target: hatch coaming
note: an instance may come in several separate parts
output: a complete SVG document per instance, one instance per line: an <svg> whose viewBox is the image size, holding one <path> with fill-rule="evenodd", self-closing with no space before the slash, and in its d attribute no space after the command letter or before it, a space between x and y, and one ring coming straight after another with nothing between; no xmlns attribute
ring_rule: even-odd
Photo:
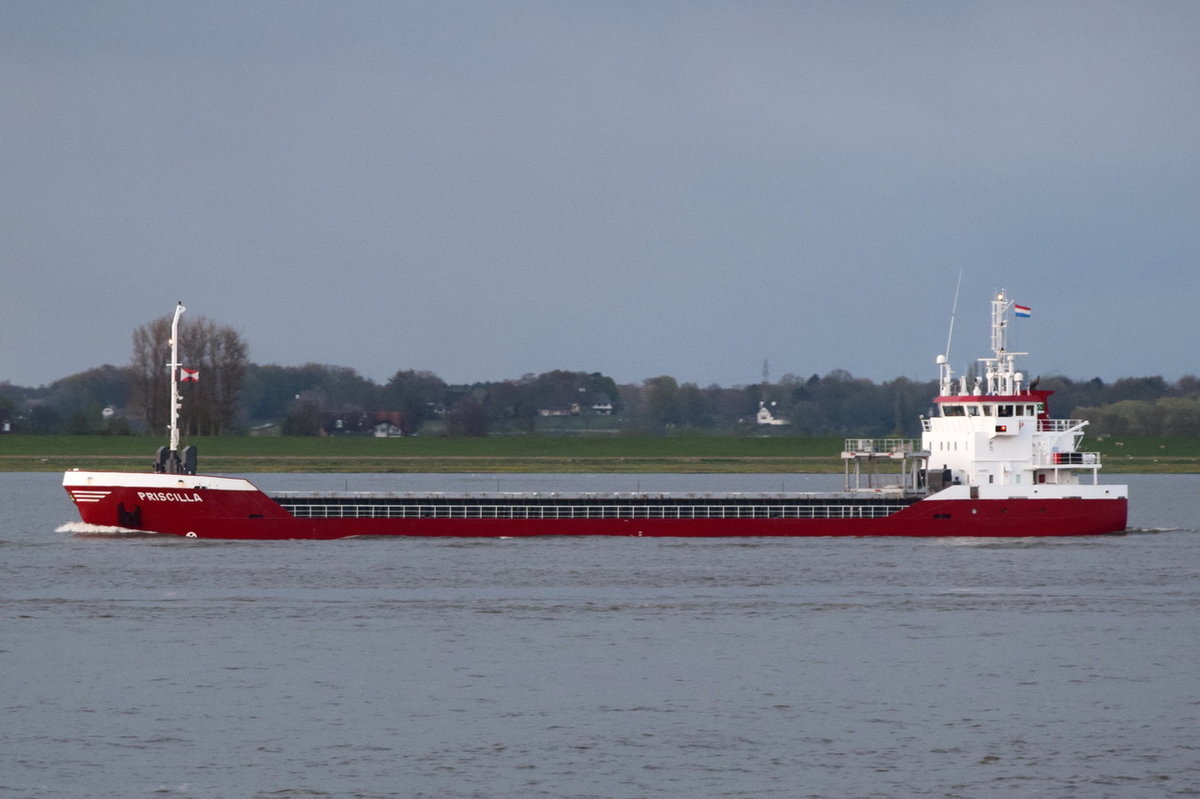
<svg viewBox="0 0 1200 799"><path fill-rule="evenodd" d="M864 519L888 517L919 500L920 496L899 491L755 494L736 493L683 495L622 493L600 494L486 493L474 494L412 493L276 493L271 498L295 518L314 519L346 518L363 519L777 519Z"/></svg>

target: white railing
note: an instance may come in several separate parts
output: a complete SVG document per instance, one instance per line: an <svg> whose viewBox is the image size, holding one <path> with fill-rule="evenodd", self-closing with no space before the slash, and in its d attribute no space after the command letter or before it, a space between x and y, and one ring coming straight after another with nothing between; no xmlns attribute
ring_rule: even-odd
<svg viewBox="0 0 1200 799"><path fill-rule="evenodd" d="M1101 463L1101 456L1099 452L1054 452L1041 455L1035 459L1034 466L1037 468L1060 467L1099 467Z"/></svg>
<svg viewBox="0 0 1200 799"><path fill-rule="evenodd" d="M921 451L921 439L883 438L879 439L857 438L846 438L843 451L852 453L875 454L911 453Z"/></svg>
<svg viewBox="0 0 1200 799"><path fill-rule="evenodd" d="M286 504L282 506L295 517L313 519L437 519L454 518L477 519L666 519L837 519L884 518L907 507L907 503L784 504L774 505L480 505Z"/></svg>
<svg viewBox="0 0 1200 799"><path fill-rule="evenodd" d="M1080 428L1086 425L1088 421L1075 419L1044 419L1038 421L1038 430L1042 432L1064 433L1076 428Z"/></svg>

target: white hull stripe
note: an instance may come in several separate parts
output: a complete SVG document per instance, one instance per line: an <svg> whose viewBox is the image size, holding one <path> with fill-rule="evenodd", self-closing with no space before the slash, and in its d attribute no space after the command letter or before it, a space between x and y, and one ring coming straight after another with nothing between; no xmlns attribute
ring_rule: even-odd
<svg viewBox="0 0 1200 799"><path fill-rule="evenodd" d="M103 490L77 490L71 492L76 502L99 502L111 493L111 491Z"/></svg>

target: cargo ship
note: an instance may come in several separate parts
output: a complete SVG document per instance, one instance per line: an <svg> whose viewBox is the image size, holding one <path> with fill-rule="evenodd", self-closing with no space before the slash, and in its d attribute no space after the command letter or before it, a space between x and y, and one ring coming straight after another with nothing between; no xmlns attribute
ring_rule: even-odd
<svg viewBox="0 0 1200 799"><path fill-rule="evenodd" d="M201 538L268 540L342 538L356 536L496 537L563 535L711 537L797 536L1022 537L1123 533L1127 522L1127 486L1099 482L1100 454L1079 450L1087 421L1050 418L1048 407L1050 394L1025 378L1007 344L1010 318L1031 313L1001 292L991 300L991 357L981 358L982 375L955 377L946 354L938 356L939 393L928 416L921 417L921 439L847 439L843 451L844 490L833 492L570 492L264 492L246 478L197 474L195 448L179 446L177 382L185 375L177 355L179 304L172 324L171 413L168 445L160 448L152 473L68 470L62 482L84 522L97 528Z"/></svg>

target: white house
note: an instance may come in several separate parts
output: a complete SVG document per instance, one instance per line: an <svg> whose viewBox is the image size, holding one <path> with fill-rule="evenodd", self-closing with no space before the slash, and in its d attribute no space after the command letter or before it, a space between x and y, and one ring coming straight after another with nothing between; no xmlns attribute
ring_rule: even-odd
<svg viewBox="0 0 1200 799"><path fill-rule="evenodd" d="M768 408L765 402L760 402L760 407L757 413L756 422L760 425L781 426L789 424L788 420L775 417L771 409ZM776 403L773 402L771 407L775 407Z"/></svg>

